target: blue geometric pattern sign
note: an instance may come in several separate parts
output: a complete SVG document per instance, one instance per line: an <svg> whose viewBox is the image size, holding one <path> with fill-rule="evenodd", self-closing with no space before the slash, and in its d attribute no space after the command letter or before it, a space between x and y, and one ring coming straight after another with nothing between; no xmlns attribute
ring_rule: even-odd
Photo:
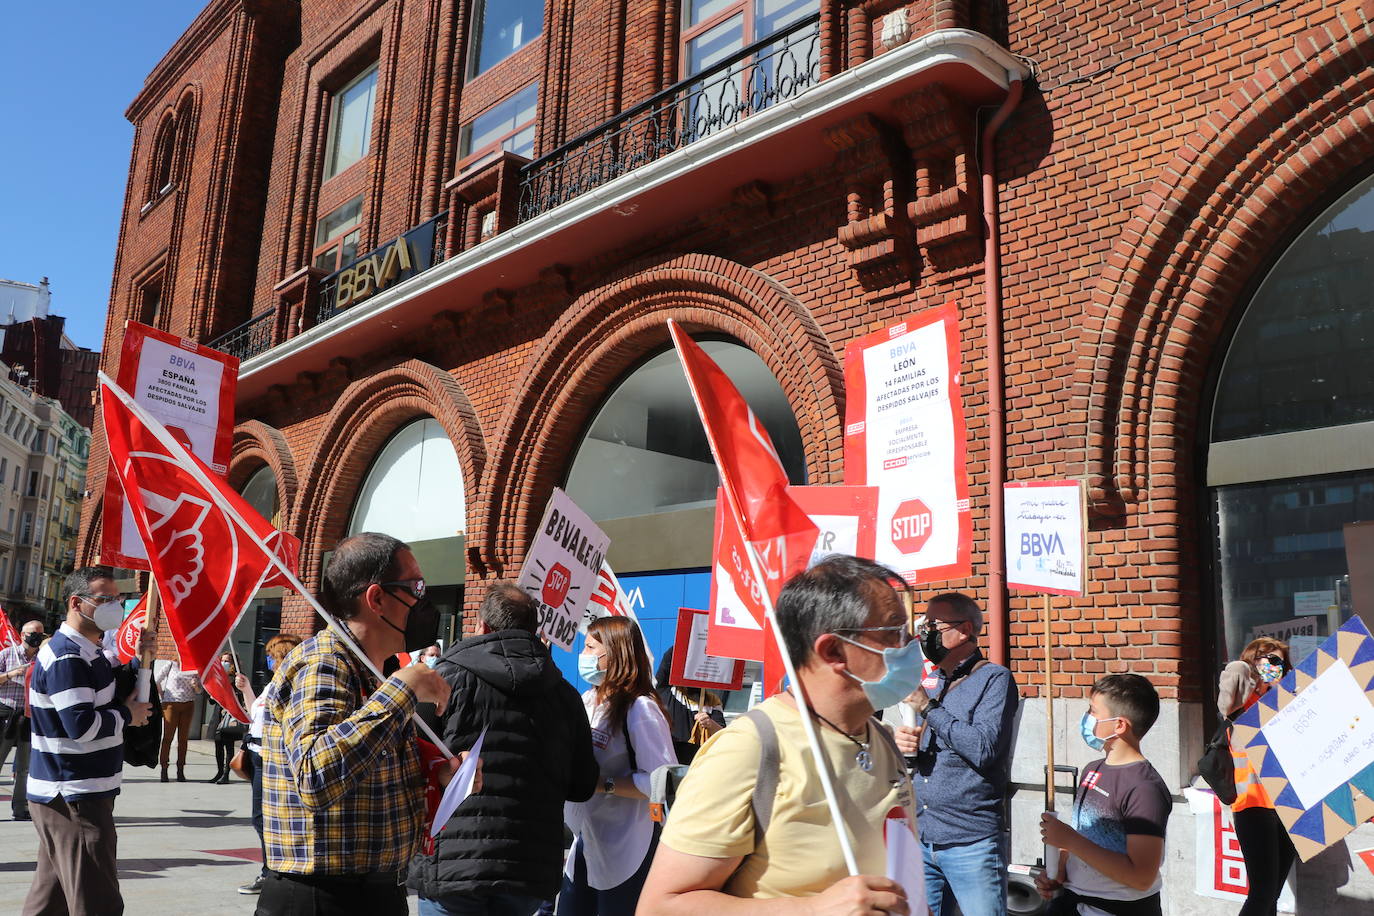
<svg viewBox="0 0 1374 916"><path fill-rule="evenodd" d="M1360 617L1353 617L1237 719L1232 734L1232 747L1243 749L1304 862L1374 816L1374 639Z"/></svg>

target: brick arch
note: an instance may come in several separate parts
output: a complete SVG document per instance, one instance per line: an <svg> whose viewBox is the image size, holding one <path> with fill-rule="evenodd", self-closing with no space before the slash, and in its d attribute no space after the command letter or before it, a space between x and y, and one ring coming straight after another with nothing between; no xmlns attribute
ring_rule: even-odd
<svg viewBox="0 0 1374 916"><path fill-rule="evenodd" d="M1076 359L1074 415L1085 435L1081 456L1095 512L1113 517L1148 494L1154 512L1183 507L1191 462L1177 459L1194 449L1208 372L1218 340L1260 277L1317 207L1374 160L1373 71L1363 63L1374 51L1374 37L1353 37L1334 20L1297 40L1296 48L1268 61L1185 140L1121 232L1085 316Z"/></svg>
<svg viewBox="0 0 1374 916"><path fill-rule="evenodd" d="M302 580L309 585L317 585L322 551L331 547L341 537L361 481L381 446L404 423L428 415L437 420L452 441L462 470L469 519L478 520L471 508L475 504L486 461L486 445L474 410L460 383L444 370L415 358L352 383L344 390L320 427L316 448L306 466L309 471L292 511L291 530L302 538Z"/></svg>
<svg viewBox="0 0 1374 916"><path fill-rule="evenodd" d="M234 489L239 492L254 472L264 466L269 467L275 477L280 515L283 520L292 519L292 508L297 496L298 478L294 458L283 432L258 420L250 420L235 426L227 480Z"/></svg>
<svg viewBox="0 0 1374 916"><path fill-rule="evenodd" d="M503 415L492 468L480 507L485 535L478 558L497 575L509 575L538 522L544 502L564 472L579 435L609 391L637 361L669 342L666 321L673 317L689 332L724 333L750 347L776 376L793 410L804 443L809 480L816 483L839 481L842 468L838 445L843 420L843 376L841 363L808 308L784 286L760 271L715 256L688 254L639 262L579 297L545 335Z"/></svg>

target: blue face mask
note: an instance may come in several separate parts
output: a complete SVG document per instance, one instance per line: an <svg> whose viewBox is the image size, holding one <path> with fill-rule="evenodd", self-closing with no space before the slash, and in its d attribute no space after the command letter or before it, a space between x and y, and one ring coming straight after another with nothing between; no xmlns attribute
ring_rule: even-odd
<svg viewBox="0 0 1374 916"><path fill-rule="evenodd" d="M598 668L600 657L595 655L583 653L579 655L577 660L579 676L593 686L599 685L604 679L606 672Z"/></svg>
<svg viewBox="0 0 1374 916"><path fill-rule="evenodd" d="M922 674L922 657L920 644L915 641L909 642L905 647L877 649L841 635L834 634L840 639L852 645L883 656L886 671L882 679L875 681L866 681L847 671L845 673L861 685L870 703L875 710L882 710L896 705L918 688Z"/></svg>
<svg viewBox="0 0 1374 916"><path fill-rule="evenodd" d="M276 661L273 657L268 656L265 663L268 671L274 671L276 666Z"/></svg>
<svg viewBox="0 0 1374 916"><path fill-rule="evenodd" d="M1086 744L1093 750L1102 750L1107 739L1099 737L1095 734L1096 728L1101 722L1114 721L1122 717L1111 717L1098 719L1089 712L1085 712L1082 718L1080 726L1081 734Z"/></svg>

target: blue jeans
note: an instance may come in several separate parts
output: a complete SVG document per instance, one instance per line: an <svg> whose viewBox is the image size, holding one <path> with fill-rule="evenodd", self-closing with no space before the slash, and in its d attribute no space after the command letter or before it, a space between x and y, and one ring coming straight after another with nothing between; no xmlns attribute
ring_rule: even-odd
<svg viewBox="0 0 1374 916"><path fill-rule="evenodd" d="M623 883L611 889L601 890L593 888L588 884L586 863L582 854L581 839L575 843L572 853L574 857L572 879L565 874L556 909L557 916L635 916L639 896L648 874L657 846L659 830L656 824L652 841L638 870Z"/></svg>
<svg viewBox="0 0 1374 916"><path fill-rule="evenodd" d="M544 901L538 898L509 894L494 894L490 895L455 895L437 899L419 897L418 916L532 916Z"/></svg>
<svg viewBox="0 0 1374 916"><path fill-rule="evenodd" d="M1007 855L1004 836L1000 834L968 844L921 844L923 848L927 902L934 916L940 916L953 911L952 904L946 909L946 900L952 896L965 916L1005 916L1007 902Z"/></svg>

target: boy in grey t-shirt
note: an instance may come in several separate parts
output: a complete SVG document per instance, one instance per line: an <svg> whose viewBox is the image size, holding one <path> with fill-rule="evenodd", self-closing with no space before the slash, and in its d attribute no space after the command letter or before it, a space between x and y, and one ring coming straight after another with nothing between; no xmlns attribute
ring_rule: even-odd
<svg viewBox="0 0 1374 916"><path fill-rule="evenodd" d="M1139 741L1157 719L1160 701L1152 685L1143 677L1128 674L1107 676L1094 685L1089 711L1082 720L1082 737L1093 749L1105 749L1107 756L1086 766L1075 799L1071 826L1046 813L1042 818L1042 831L1046 844L1064 849L1060 874L1053 880L1047 875L1037 879L1038 889L1047 899L1062 888L1049 913L1079 916L1158 916L1160 912L1160 874L1167 821L1173 802L1165 782L1139 750Z"/></svg>

